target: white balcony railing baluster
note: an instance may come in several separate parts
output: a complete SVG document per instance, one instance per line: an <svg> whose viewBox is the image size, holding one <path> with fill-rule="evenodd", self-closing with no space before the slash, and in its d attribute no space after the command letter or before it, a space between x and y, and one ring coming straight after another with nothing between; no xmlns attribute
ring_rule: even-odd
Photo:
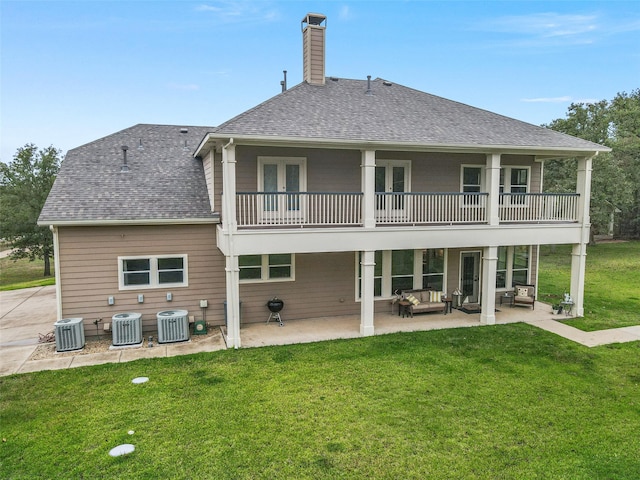
<svg viewBox="0 0 640 480"><path fill-rule="evenodd" d="M332 193L298 192L291 193L261 192L241 192L236 195L237 222L239 227L290 226L362 226L362 193ZM377 225L428 225L451 224L482 224L487 222L488 193L375 193L376 221ZM579 194L516 194L506 193L499 196L499 217L501 223L532 223L577 222Z"/></svg>

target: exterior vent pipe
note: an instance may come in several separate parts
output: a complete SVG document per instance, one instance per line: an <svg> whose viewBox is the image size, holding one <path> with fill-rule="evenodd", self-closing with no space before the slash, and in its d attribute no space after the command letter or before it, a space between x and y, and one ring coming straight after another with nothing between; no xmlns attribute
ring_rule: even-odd
<svg viewBox="0 0 640 480"><path fill-rule="evenodd" d="M284 80L280 82L282 88L282 92L285 92L287 89L287 70L283 70L284 78Z"/></svg>
<svg viewBox="0 0 640 480"><path fill-rule="evenodd" d="M127 154L128 146L122 146L121 148L123 152L123 164L120 171L123 172L128 172L129 170L129 168L127 162Z"/></svg>
<svg viewBox="0 0 640 480"><path fill-rule="evenodd" d="M366 95L373 95L371 88L371 75L368 75L367 78L367 86Z"/></svg>

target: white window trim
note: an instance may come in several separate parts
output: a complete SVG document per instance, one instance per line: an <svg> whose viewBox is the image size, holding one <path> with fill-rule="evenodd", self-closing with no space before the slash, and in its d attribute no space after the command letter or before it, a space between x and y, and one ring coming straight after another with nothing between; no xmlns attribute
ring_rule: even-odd
<svg viewBox="0 0 640 480"><path fill-rule="evenodd" d="M189 286L188 277L188 254L170 254L168 255L149 255L127 256L118 256L118 274L119 290L161 289L170 288L180 288ZM150 282L148 285L124 285L124 277L123 260L137 260L139 259L149 259L150 263L150 272L149 270ZM159 283L159 277L158 264L157 260L163 258L183 258L183 275L184 281L177 283Z"/></svg>
<svg viewBox="0 0 640 480"><path fill-rule="evenodd" d="M511 179L511 170L514 169L527 170L527 176L526 193L530 193L531 189L530 187L531 181L531 166L523 165L505 165L501 166L501 170L504 170L504 175L505 185L501 185L505 188L503 193L511 193L511 186L512 188ZM508 178L508 183L506 182Z"/></svg>
<svg viewBox="0 0 640 480"><path fill-rule="evenodd" d="M257 190L262 193L264 189L263 166L266 164L277 163L281 165L294 164L300 166L300 192L307 192L307 157L294 157L272 156L257 156Z"/></svg>
<svg viewBox="0 0 640 480"><path fill-rule="evenodd" d="M381 296L375 296L373 300L382 300L394 298L394 292L391 291L392 277L392 250L384 250L382 253L382 275ZM423 274L422 271L422 256L421 254L423 250L428 250L431 248L414 249L413 286L414 289L422 289ZM355 301L360 303L361 297L357 294L360 290L359 284L361 280L360 273L360 252L355 252L355 276L356 284L355 288L356 296ZM448 249L444 247L444 260L443 283L443 287L446 291L447 282L448 260Z"/></svg>
<svg viewBox="0 0 640 480"><path fill-rule="evenodd" d="M511 286L513 283L513 260L515 248L517 246L504 246L507 250L506 262L505 287L496 287L496 292L507 292L513 290L513 286ZM531 279L531 271L532 247L530 244L528 247L528 262L526 283L530 285Z"/></svg>
<svg viewBox="0 0 640 480"><path fill-rule="evenodd" d="M290 282L295 281L295 254L291 254L291 276L286 278L281 277L277 278L269 278L269 254L261 254L261 279L240 279L238 283L243 284L268 283L281 282Z"/></svg>
<svg viewBox="0 0 640 480"><path fill-rule="evenodd" d="M482 193L485 189L485 165L477 164L462 164L460 168L460 193L465 193L464 190L465 183L464 182L464 169L469 168L480 169L480 193Z"/></svg>

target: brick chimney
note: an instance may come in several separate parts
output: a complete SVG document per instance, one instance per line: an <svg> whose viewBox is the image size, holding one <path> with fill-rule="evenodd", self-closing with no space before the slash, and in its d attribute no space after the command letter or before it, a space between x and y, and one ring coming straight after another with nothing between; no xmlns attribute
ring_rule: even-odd
<svg viewBox="0 0 640 480"><path fill-rule="evenodd" d="M325 85L325 40L326 16L321 14L309 13L302 19L303 47L303 80L308 83L314 85Z"/></svg>

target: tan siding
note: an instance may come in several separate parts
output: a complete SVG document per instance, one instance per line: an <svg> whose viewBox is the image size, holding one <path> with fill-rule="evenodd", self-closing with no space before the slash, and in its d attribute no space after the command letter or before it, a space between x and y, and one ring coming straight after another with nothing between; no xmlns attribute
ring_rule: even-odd
<svg viewBox="0 0 640 480"><path fill-rule="evenodd" d="M353 315L360 313L360 304L355 301L355 270L353 253L329 253L325 254L296 254L296 282L276 282L240 284L240 296L242 303L242 323L266 322L270 314L265 304L270 298L277 297L285 301L285 307L281 313L284 321L298 319L327 316Z"/></svg>
<svg viewBox="0 0 640 480"><path fill-rule="evenodd" d="M202 226L142 226L120 227L60 227L59 232L63 317L84 317L87 336L94 335L96 331L92 322L98 318L110 323L113 314L129 311L142 313L144 332L156 331L156 315L158 311L175 308L186 308L191 315L200 316L199 299L209 300L210 307L207 311L207 320L214 324L222 324L224 319L222 305L225 298L225 287L224 258L215 245L215 226ZM140 255L159 255L164 254L188 254L189 287L129 290L119 291L117 256ZM139 293L144 294L144 304L139 304L136 298ZM166 301L166 294L169 290L173 295L173 302ZM109 306L106 299L114 295L115 305Z"/></svg>
<svg viewBox="0 0 640 480"><path fill-rule="evenodd" d="M360 151L350 150L333 150L290 148L262 148L241 146L237 148L236 188L238 192L244 191L255 192L257 188L257 156L290 157L303 157L307 159L307 192L361 192L361 174L360 170L361 156Z"/></svg>

